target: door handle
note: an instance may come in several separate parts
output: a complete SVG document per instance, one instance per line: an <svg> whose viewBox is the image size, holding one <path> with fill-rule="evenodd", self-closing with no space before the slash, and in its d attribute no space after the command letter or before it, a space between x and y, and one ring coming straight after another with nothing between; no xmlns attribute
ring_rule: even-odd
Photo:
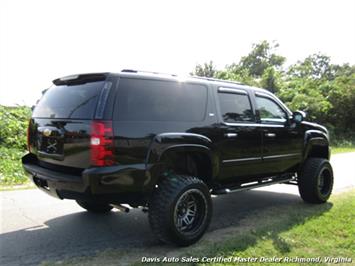
<svg viewBox="0 0 355 266"><path fill-rule="evenodd" d="M265 136L268 137L276 137L276 134L274 133L265 133Z"/></svg>
<svg viewBox="0 0 355 266"><path fill-rule="evenodd" d="M234 138L238 136L238 134L236 133L227 133L224 135L228 138Z"/></svg>

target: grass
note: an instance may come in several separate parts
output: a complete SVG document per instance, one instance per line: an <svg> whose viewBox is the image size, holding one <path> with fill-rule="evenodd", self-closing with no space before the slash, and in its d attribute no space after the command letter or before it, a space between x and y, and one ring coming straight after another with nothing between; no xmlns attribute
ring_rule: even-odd
<svg viewBox="0 0 355 266"><path fill-rule="evenodd" d="M262 256L271 258L274 257L282 258L287 257L302 257L306 258L315 257L319 257L323 258L323 263L325 257L354 257L355 243L354 239L355 231L354 223L355 209L355 196L353 191L337 197L333 202L334 206L328 210L325 208L321 214L313 208L306 208L303 210L309 215L305 218L305 212L298 215L292 210L287 216L281 213L275 213L275 217L270 219L265 219L265 224L253 231L245 233L230 239L222 245L218 247L216 251L212 249L210 252L210 256L222 255L236 257L257 257ZM252 265L264 265L260 263L248 263ZM325 207L319 206L320 210ZM281 228L286 229L279 232Z"/></svg>
<svg viewBox="0 0 355 266"><path fill-rule="evenodd" d="M235 265L235 263L208 263L202 262L203 257L213 258L218 257L235 259L242 258L258 258L256 263L238 263L242 265L265 265L260 261L261 257L274 258L310 258L319 257L321 261L318 265L327 265L324 258L331 257L345 257L354 259L355 243L354 239L355 231L355 189L339 195L332 196L328 203L319 205L304 204L303 202L297 201L290 206L269 207L260 212L251 212L236 226L217 230L206 234L204 238L194 245L186 248L179 248L163 245L143 248L111 249L99 252L94 257L81 257L62 261L60 265L142 265L142 256L158 258L162 261L164 257L181 259L192 257L201 260L194 263L184 263L184 265ZM53 262L46 262L42 265L57 265ZM285 263L268 263L268 265L284 265ZM148 263L152 265L160 265L164 263ZM293 265L303 265L300 263L287 263ZM179 265L182 263L168 263L172 265Z"/></svg>
<svg viewBox="0 0 355 266"><path fill-rule="evenodd" d="M351 152L355 152L355 146L340 146L336 147L331 147L331 153L334 154L342 153Z"/></svg>

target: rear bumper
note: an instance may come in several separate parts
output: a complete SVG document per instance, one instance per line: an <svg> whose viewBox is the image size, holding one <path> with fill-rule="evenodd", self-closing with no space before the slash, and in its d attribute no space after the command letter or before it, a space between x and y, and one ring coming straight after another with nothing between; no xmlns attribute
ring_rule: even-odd
<svg viewBox="0 0 355 266"><path fill-rule="evenodd" d="M61 199L92 200L113 203L125 203L135 205L141 205L145 204L149 187L147 187L148 180L150 179L147 173L145 164L138 164L119 166L89 168L82 171L81 174L69 174L42 167L35 155L30 153L26 155L22 158L23 167L26 173L36 186L43 191L50 195Z"/></svg>

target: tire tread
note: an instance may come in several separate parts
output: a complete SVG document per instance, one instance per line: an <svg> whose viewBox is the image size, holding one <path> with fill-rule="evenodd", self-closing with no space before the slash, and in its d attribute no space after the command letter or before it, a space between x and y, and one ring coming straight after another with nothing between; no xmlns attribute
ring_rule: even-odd
<svg viewBox="0 0 355 266"><path fill-rule="evenodd" d="M331 167L328 160L323 158L308 158L304 163L300 176L298 180L298 184L299 192L301 197L305 202L318 204L323 203L330 197L325 198L321 198L319 195L317 185L318 179L318 175L321 168L326 164L328 164L331 170ZM332 180L330 191L332 190L333 182Z"/></svg>
<svg viewBox="0 0 355 266"><path fill-rule="evenodd" d="M149 213L148 211L149 222L153 232L159 240L166 243L173 244L177 244L183 246L190 244L175 238L171 236L170 229L169 214L172 203L174 202L181 191L186 187L190 185L196 184L200 184L207 187L204 182L200 179L196 177L190 176L173 174L172 176L162 179L158 187L154 192L149 203Z"/></svg>

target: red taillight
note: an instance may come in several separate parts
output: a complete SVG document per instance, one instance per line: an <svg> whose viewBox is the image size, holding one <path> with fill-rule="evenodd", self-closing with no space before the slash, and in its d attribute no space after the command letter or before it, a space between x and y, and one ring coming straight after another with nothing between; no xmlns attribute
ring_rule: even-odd
<svg viewBox="0 0 355 266"><path fill-rule="evenodd" d="M114 149L113 140L113 136L112 121L98 121L96 120L92 122L91 129L91 137L90 141L91 151L91 164L94 166L110 166L114 164L114 155L113 153Z"/></svg>
<svg viewBox="0 0 355 266"><path fill-rule="evenodd" d="M31 151L30 136L31 118L28 123L27 134L27 149L30 153Z"/></svg>

